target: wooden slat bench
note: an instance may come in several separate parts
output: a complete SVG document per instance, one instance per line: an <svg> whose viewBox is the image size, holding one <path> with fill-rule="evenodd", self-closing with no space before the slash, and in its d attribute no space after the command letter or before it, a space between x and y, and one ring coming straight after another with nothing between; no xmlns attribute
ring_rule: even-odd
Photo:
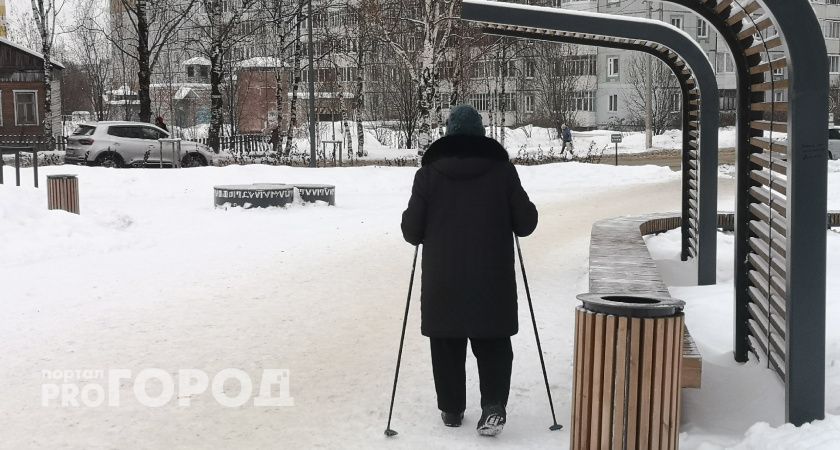
<svg viewBox="0 0 840 450"><path fill-rule="evenodd" d="M592 293L654 294L660 296L671 297L668 289L661 277L644 241L643 236L680 228L680 216L675 213L666 213L608 219L597 222L593 225L591 238L589 288ZM684 337L682 363L682 388L701 388L702 359L698 349L686 326Z"/></svg>

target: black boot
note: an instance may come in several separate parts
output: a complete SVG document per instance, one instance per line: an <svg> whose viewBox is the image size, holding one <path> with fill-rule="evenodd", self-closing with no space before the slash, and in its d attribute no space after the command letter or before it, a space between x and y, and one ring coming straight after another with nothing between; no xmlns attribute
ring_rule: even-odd
<svg viewBox="0 0 840 450"><path fill-rule="evenodd" d="M460 427L462 423L463 416L464 416L463 412L459 413L455 413L441 412L441 417L443 422L445 426L450 427Z"/></svg>
<svg viewBox="0 0 840 450"><path fill-rule="evenodd" d="M495 436L501 433L506 422L506 415L505 408L500 405L491 405L483 409L481 417L477 425L477 432L483 436Z"/></svg>

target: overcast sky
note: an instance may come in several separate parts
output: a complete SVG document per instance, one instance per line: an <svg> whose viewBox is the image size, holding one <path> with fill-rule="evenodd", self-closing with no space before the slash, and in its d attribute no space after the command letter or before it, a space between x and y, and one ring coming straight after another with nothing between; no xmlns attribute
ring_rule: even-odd
<svg viewBox="0 0 840 450"><path fill-rule="evenodd" d="M21 13L22 12L31 12L31 0L5 0L7 5L7 22L13 24L15 21L12 15ZM73 15L73 11L79 0L56 0L59 4L63 1L66 2L61 11L61 15L64 21L68 21ZM107 0L100 0L103 6L107 4Z"/></svg>

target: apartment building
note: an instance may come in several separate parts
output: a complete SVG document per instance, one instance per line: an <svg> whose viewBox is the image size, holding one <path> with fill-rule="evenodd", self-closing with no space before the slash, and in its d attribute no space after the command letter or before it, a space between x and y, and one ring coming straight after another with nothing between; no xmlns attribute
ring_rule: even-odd
<svg viewBox="0 0 840 450"><path fill-rule="evenodd" d="M440 55L440 88L437 100L444 116L457 81L458 103L471 103L489 120L514 126L531 123L556 126L558 121L567 121L580 128L609 127L639 127L643 120L639 110L639 68L645 55L625 50L520 41L507 45L484 45L493 40L481 40L467 50L452 48ZM315 0L316 6L313 21L317 113L322 120L329 120L349 109L352 118L358 70L357 14L333 1L323 8L321 0ZM202 13L194 13L195 18L185 22L173 42L163 53L153 76L153 107L162 115L172 114L181 126L208 119L209 80L206 50L196 41ZM649 18L670 24L685 31L704 49L718 76L720 103L724 121L734 119L736 85L734 61L725 43L708 23L688 9L667 2L642 0L519 0L518 2L560 8ZM237 92L240 68L259 66L253 62L272 58L278 60L289 73L284 89L291 85L294 48L287 37L284 48L278 50L275 31L266 26L266 11L257 9L242 19L239 38L227 56L225 93L230 115L236 117L238 105L254 104L255 100ZM398 116L405 82L400 63L386 43L378 43L368 50L363 66L366 112L362 120L389 120ZM828 50L832 83L840 86L840 0L816 0L811 2L823 28ZM679 118L680 92L675 86L666 93L675 119ZM248 92L261 92L255 80L266 79L267 88L277 84L264 75L248 77ZM307 48L306 21L302 17L303 60L300 65L305 69ZM266 106L262 123L268 126L279 113ZM456 81L456 58L471 59ZM415 51L419 42L408 35L404 44ZM301 89L305 90L308 72L303 69ZM771 28L762 32L767 37L777 32ZM256 124L261 121L251 116L247 122ZM259 102L267 104L264 91ZM559 115L557 109L569 110ZM783 70L775 75L784 76Z"/></svg>

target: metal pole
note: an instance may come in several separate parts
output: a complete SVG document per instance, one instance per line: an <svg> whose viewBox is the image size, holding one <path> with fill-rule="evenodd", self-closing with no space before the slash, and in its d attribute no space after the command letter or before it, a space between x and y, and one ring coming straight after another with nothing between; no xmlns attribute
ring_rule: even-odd
<svg viewBox="0 0 840 450"><path fill-rule="evenodd" d="M616 141L615 146L615 166L618 166L618 144Z"/></svg>
<svg viewBox="0 0 840 450"><path fill-rule="evenodd" d="M645 62L645 148L648 149L652 148L652 139L653 135L652 126L652 117L653 113L652 102L653 89L652 70L652 56L648 55L647 54ZM651 20L652 14L652 0L647 0L647 18Z"/></svg>
<svg viewBox="0 0 840 450"><path fill-rule="evenodd" d="M32 156L33 154L33 160L34 182L34 187L37 188L39 187L38 168L38 163L37 148L33 147Z"/></svg>
<svg viewBox="0 0 840 450"><path fill-rule="evenodd" d="M20 187L20 152L18 149L15 153L15 168L16 182L16 186Z"/></svg>
<svg viewBox="0 0 840 450"><path fill-rule="evenodd" d="M313 28L312 19L313 15L312 0L308 0L307 24L308 38L307 49L308 47L308 62L309 66L308 71L309 107L309 123L310 145L310 162L309 167L313 168L316 167L316 140L315 93L315 77L313 47Z"/></svg>

